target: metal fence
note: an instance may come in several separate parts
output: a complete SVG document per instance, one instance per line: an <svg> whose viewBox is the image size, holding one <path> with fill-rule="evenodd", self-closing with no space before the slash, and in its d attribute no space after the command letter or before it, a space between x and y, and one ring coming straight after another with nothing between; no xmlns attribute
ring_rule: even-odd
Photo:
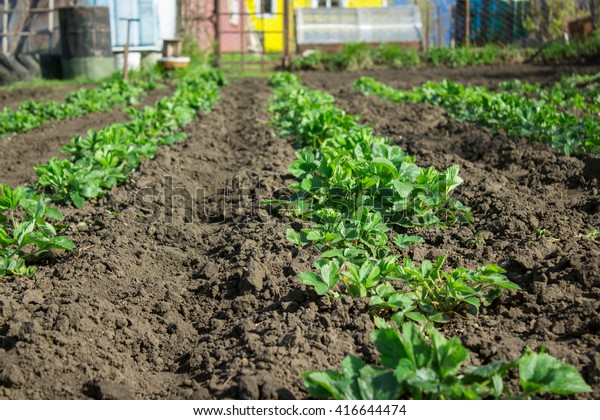
<svg viewBox="0 0 600 420"><path fill-rule="evenodd" d="M537 47L553 40L562 39L569 41L590 35L599 23L600 13L600 0L454 0L450 2L443 0L429 0L433 3L447 3L446 7L450 8L452 22L452 31L450 38L454 43L464 45L483 45L488 43L515 44L520 46Z"/></svg>
<svg viewBox="0 0 600 420"><path fill-rule="evenodd" d="M600 25L600 0L371 0L367 1L355 0L324 1L297 0L177 0L179 32L196 43L202 48L217 51L217 57L238 53L241 62L249 66L256 62L272 61L273 57L284 56L286 47L292 54L299 51L294 18L297 7L342 8L364 4L377 7L418 6L421 17L419 47L466 45L483 45L487 43L512 44L535 47L556 39L574 40L588 35ZM59 52L58 22L56 8L81 3L73 0L0 0L0 49L5 55L35 52ZM289 9L288 19L279 19L288 23L287 34L283 24L274 26L275 17L284 15L285 4ZM273 42L281 46L274 49Z"/></svg>

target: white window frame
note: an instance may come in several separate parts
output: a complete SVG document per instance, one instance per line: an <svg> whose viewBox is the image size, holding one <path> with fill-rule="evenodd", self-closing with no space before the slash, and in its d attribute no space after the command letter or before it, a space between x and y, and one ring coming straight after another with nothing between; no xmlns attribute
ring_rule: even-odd
<svg viewBox="0 0 600 420"><path fill-rule="evenodd" d="M319 0L311 0L311 8L318 8L319 6ZM339 8L345 8L346 6L346 0L339 0ZM326 0L326 8L332 8L331 4L331 0Z"/></svg>
<svg viewBox="0 0 600 420"><path fill-rule="evenodd" d="M266 19L271 19L275 17L277 13L277 0L256 0L254 1L255 7L255 16L258 18L264 17ZM263 1L270 1L271 3L272 9L272 13L261 13L261 7L263 3Z"/></svg>
<svg viewBox="0 0 600 420"><path fill-rule="evenodd" d="M228 4L227 5L230 13L229 14L229 20L230 24L237 26L239 25L240 21L240 7L239 0L228 0Z"/></svg>

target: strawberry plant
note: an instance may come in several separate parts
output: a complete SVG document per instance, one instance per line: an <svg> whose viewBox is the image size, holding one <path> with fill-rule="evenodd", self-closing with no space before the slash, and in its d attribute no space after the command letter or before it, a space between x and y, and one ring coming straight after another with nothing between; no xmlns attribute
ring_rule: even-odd
<svg viewBox="0 0 600 420"><path fill-rule="evenodd" d="M179 82L177 90L173 97L160 99L154 107L147 107L141 111L130 110L131 122L124 124L116 124L99 131L89 131L87 137L76 136L62 151L71 155L71 159L53 159L47 164L34 167L39 176L36 188L47 195L34 195L22 188L12 190L3 185L0 200L0 275L14 274L18 275L33 274L35 268L27 267L26 263L45 258L52 249L73 249L74 244L66 238L56 235L56 227L45 220L45 217L61 220L62 216L55 210L46 206L49 201L68 203L80 208L87 200L103 196L106 190L123 181L144 159L155 155L159 146L173 143L186 137L179 131L181 126L190 122L198 110L209 110L218 98L218 89L224 82L220 72L210 71L202 74L191 73Z"/></svg>
<svg viewBox="0 0 600 420"><path fill-rule="evenodd" d="M395 44L381 44L378 49L368 47L363 43L351 43L346 45L342 51L328 52L317 50L308 55L294 58L291 64L293 70L345 70L354 71L379 65L387 65L397 68L418 66L424 64L435 66L460 67L489 64L520 62L532 55L534 51L513 47L502 48L495 44L488 44L479 48L463 47L459 46L453 47L431 47L424 51L419 51L403 48Z"/></svg>
<svg viewBox="0 0 600 420"><path fill-rule="evenodd" d="M184 133L179 133L181 126L188 124L199 110L209 110L218 98L219 83L223 83L218 74L212 71L205 74L193 74L179 81L176 92L172 98L161 98L154 107L146 107L141 110L129 109L130 122L123 124L115 124L99 131L89 130L87 137L77 136L72 139L71 143L63 148L63 152L71 155L70 159L58 160L54 158L47 164L34 167L39 176L37 188L48 194L54 202L70 203L79 208L88 200L102 197L105 191L126 180L129 175L146 158L154 156L161 145L171 144L186 137Z"/></svg>
<svg viewBox="0 0 600 420"><path fill-rule="evenodd" d="M386 244L388 227L383 221L380 213L366 210L354 213L355 218L344 217L332 209L323 209L313 212L313 219L316 223L309 228L303 229L298 233L294 232L300 239L291 241L301 246L309 243L315 246L322 252L332 248L345 249L351 247L364 250L365 255L377 256L380 250L388 250Z"/></svg>
<svg viewBox="0 0 600 420"><path fill-rule="evenodd" d="M27 265L41 260L50 256L52 250L72 250L75 245L69 240L62 236L57 236L56 225L48 221L50 219L61 220L62 216L57 210L47 207L47 199L33 194L29 191L22 187L13 189L1 183L0 188L1 193L0 200L0 276L11 275L34 275L36 267Z"/></svg>
<svg viewBox="0 0 600 420"><path fill-rule="evenodd" d="M92 170L89 168L75 165L70 161L65 159L59 160L53 157L48 164L36 166L35 169L39 176L37 186L45 192L49 194L49 198L54 202L71 203L78 208L82 207L85 201L94 198L103 196L103 188L109 189L114 184L109 181L105 181L101 172ZM115 172L115 175L122 177L119 172Z"/></svg>
<svg viewBox="0 0 600 420"><path fill-rule="evenodd" d="M447 341L436 328L428 328L425 334L414 324L409 322L403 324L401 333L395 328L377 319L378 329L372 333L372 340L379 354L379 364L369 364L354 356L348 356L341 362L341 370L307 371L302 374L306 388L310 396L321 399L395 400L402 399L455 399L512 398L527 399L550 394L567 395L592 391L579 372L573 367L547 354L543 348L538 354L528 348L519 359L513 362L496 361L482 366L465 365L469 359L469 353L456 336ZM519 388L516 392L505 386L504 381L515 369L519 379Z"/></svg>
<svg viewBox="0 0 600 420"><path fill-rule="evenodd" d="M507 91L516 93L522 95L532 96L545 103L561 108L566 109L573 108L596 116L600 110L600 87L598 83L600 80L600 73L588 75L575 75L564 78L547 88L537 84L524 83L518 80L503 82L499 86L502 91Z"/></svg>
<svg viewBox="0 0 600 420"><path fill-rule="evenodd" d="M377 288L372 292L370 306L391 311L391 319L401 326L405 318L424 323L442 323L447 321L450 315L459 312L469 312L474 315L478 315L481 306L488 306L501 295L503 289L520 290L519 286L511 282L503 275L504 270L496 265L491 264L475 269L457 268L447 272L443 270L446 257L442 256L434 263L427 260L423 261L419 267L411 260L407 258L392 272L388 282Z"/></svg>
<svg viewBox="0 0 600 420"><path fill-rule="evenodd" d="M407 227L441 225L449 225L470 220L469 209L450 196L454 189L462 183L457 165L441 173L434 168L423 169L413 163L413 159L396 146L390 145L387 139L374 136L371 130L358 124L354 118L347 115L333 105L333 99L330 95L304 88L288 77L276 76L270 83L281 86L275 91L275 99L269 110L275 114L274 123L281 131L281 135L293 135L297 146L307 148L297 153L298 159L290 165L290 171L300 182L290 187L299 192L294 197L295 202L308 202L310 211L331 208L352 219L353 213L364 207L371 207L383 214L385 222Z"/></svg>
<svg viewBox="0 0 600 420"><path fill-rule="evenodd" d="M275 114L273 123L282 135L293 136L298 147L302 147L288 171L299 181L290 187L293 192L288 203L296 209L290 214L309 224L299 230L287 229L286 239L300 247L313 245L322 252L322 258L315 263L316 271L298 273L299 280L316 291L318 295L369 297L372 313L390 319L403 328L403 335L376 316L380 329L373 333L373 339L381 355L381 365L370 365L350 355L342 363L342 371L310 371L303 374L309 395L318 398L354 399L445 398L495 398L512 396L502 383L511 369L518 367L521 379L521 391L518 396L524 398L548 392L566 394L590 390L576 370L545 354L527 351L519 361L512 363L497 362L481 367L461 367L468 359L468 352L456 337L448 341L434 328L434 324L448 322L451 314L467 311L477 315L481 306L487 306L506 289L520 289L504 276L504 270L492 264L475 269L457 268L444 271L445 256L435 262L423 261L419 266L406 257L401 263L388 245L390 229L399 227L405 229L417 226L442 226L471 221L470 210L450 195L462 182L456 165L441 173L434 168L422 169L401 150L379 137L336 108L330 95L304 88L297 77L287 74L276 74L270 80L276 89L270 110ZM396 246L404 248L424 240L417 236L401 233L394 236ZM427 328L431 345L412 321ZM270 200L268 204L285 204L285 200ZM431 100L437 100L435 92L427 91ZM381 88L387 95L396 94L388 88ZM451 86L460 93L461 86Z"/></svg>
<svg viewBox="0 0 600 420"><path fill-rule="evenodd" d="M331 126L315 124L329 118L317 118L319 114L339 114L331 96L302 87L298 79L288 75L275 75L270 82L276 86L274 103L269 107L275 114L274 125L282 130L282 134L294 136L298 145L305 147L297 153L297 160L290 165L290 173L299 180L289 188L295 192L289 201L298 208L294 215L313 223L297 231L289 229L286 235L289 240L299 246L313 245L323 253L323 259L316 263L317 272L304 272L298 276L303 283L314 288L320 294L340 295L345 294L356 297L370 297L374 312L391 317L399 323L406 317L426 323L445 322L449 314L466 310L476 313L481 304L486 305L505 288L519 288L504 277L500 268L492 265L476 270L456 269L446 273L442 269L445 259L441 257L435 265L425 260L419 269L408 258L400 265L388 246L389 234L393 227L442 226L469 222L471 218L469 209L450 195L462 182L457 165L441 172L433 168L421 168L397 146L390 145L386 139L374 135L371 129L360 125L354 120L348 125ZM395 242L400 248L423 240L415 236L401 234L396 236Z"/></svg>
<svg viewBox="0 0 600 420"><path fill-rule="evenodd" d="M336 297L345 294L355 297L369 297L373 313L390 319L400 325L407 319L425 324L446 323L454 313L468 312L476 316L482 306L488 306L506 289L519 290L519 286L507 280L502 269L496 265L491 264L475 269L458 268L448 271L444 270L445 257L440 257L435 263L425 260L418 266L411 260L407 258L398 264L398 256L387 254L381 258L373 257L364 252L357 252L356 248L336 249L323 252L323 259L317 261L316 266L321 273L307 272L300 273L298 277L304 284L314 287L318 294Z"/></svg>
<svg viewBox="0 0 600 420"><path fill-rule="evenodd" d="M378 96L384 99L396 102L424 102L439 106L447 110L452 117L477 123L495 129L504 129L508 134L548 143L553 147L559 148L567 155L574 153L600 153L600 124L594 116L586 115L580 118L567 111L561 111L557 107L542 100L529 99L511 92L492 92L480 87L468 87L445 80L441 83L429 82L411 91L399 91L367 77L363 77L354 82L354 87L364 93Z"/></svg>
<svg viewBox="0 0 600 420"><path fill-rule="evenodd" d="M41 103L34 101L26 101L18 105L16 112L6 108L0 114L0 135L17 132L25 132L40 126L46 120L61 120L78 117L93 112L99 112L109 110L116 106L137 104L145 91L154 89L158 86L156 73L144 73L127 81L119 80L112 80L101 83L97 89L81 89L68 95L63 104L53 101Z"/></svg>

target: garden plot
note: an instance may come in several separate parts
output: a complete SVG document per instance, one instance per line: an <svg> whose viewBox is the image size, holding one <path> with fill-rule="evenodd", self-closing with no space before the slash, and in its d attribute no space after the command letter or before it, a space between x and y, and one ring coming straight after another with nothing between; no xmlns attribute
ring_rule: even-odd
<svg viewBox="0 0 600 420"><path fill-rule="evenodd" d="M82 86L75 84L69 84L61 86L27 87L17 88L9 88L11 87L0 88L0 109L8 108L14 110L16 109L19 103L29 100L32 100L40 102L51 101L63 101L67 95L82 87L87 88L93 88L96 86L92 84Z"/></svg>
<svg viewBox="0 0 600 420"><path fill-rule="evenodd" d="M0 147L2 151L2 159L3 163L0 167L0 182L5 183L13 187L20 185L31 184L35 183L36 175L33 167L47 162L53 157L66 157L61 151L62 147L69 143L73 137L84 135L90 130L98 130L115 123L124 123L129 119L122 109L117 108L104 112L96 112L65 120L59 122L52 120L47 121L41 126L25 133L13 133L0 137ZM152 105L159 99L172 94L172 88L163 88L150 91L140 99L139 108Z"/></svg>
<svg viewBox="0 0 600 420"><path fill-rule="evenodd" d="M484 310L478 318L459 319L447 324L444 330L448 336L458 335L470 349L477 349L479 361L486 363L497 358L510 359L517 357L525 345L535 348L546 344L551 354L570 360L582 371L592 373L588 380L598 393L598 383L592 377L598 373L598 288L600 276L600 249L595 238L600 223L598 185L600 172L597 156L569 157L561 156L547 146L483 129L471 123L457 122L441 109L427 104L394 104L353 91L348 84L331 88L339 106L351 114L362 114L361 121L375 128L377 134L387 136L416 158L421 165L433 165L442 169L458 163L465 182L459 189L459 197L464 204L471 207L475 218L472 224L440 230L418 230L418 234L425 238L425 244L416 244L409 255L416 260L433 259L445 254L455 266L475 266L491 262L498 263L507 270L506 276L525 290L502 297L499 304ZM321 85L317 79L310 84Z"/></svg>
<svg viewBox="0 0 600 420"><path fill-rule="evenodd" d="M285 238L291 220L266 212L261 200L285 195L285 186L293 182L286 169L295 157L291 144L272 135L266 108L272 91L264 80L243 80L222 89L217 107L185 128L188 140L162 149L154 159L146 160L125 185L109 190L105 197L80 209L62 208L70 237L78 248L38 270L34 277L2 281L0 299L0 393L5 398L299 398L307 396L300 374L309 369L336 369L348 353L375 363L376 353L369 338L374 326L366 299L323 299L296 279L298 273L312 270L318 254L313 248L299 249ZM442 329L447 336L458 335L471 353L474 364L517 359L525 347L547 346L551 354L575 365L595 392L578 396L600 398L598 347L598 285L600 258L597 243L584 235L598 226L598 173L596 160L560 156L546 146L493 134L472 124L452 122L443 111L429 105L389 103L360 94L350 88L356 77L314 74L306 80L312 85L327 86L337 99L337 105L352 114L362 114L362 120L415 156L419 165L444 169L458 163L464 183L457 191L462 202L472 208L474 223L442 229L416 229L426 242L410 245L407 255L417 261L447 255L449 266L473 267L493 263L506 267L508 278L524 289L507 293L477 317L455 318ZM405 72L398 72L395 79L407 81Z"/></svg>

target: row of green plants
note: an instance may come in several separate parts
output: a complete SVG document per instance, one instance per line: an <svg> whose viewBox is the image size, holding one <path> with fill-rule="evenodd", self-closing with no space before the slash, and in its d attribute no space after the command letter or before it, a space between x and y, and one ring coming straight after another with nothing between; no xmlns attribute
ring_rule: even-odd
<svg viewBox="0 0 600 420"><path fill-rule="evenodd" d="M5 108L0 114L0 135L11 133L17 133L26 132L38 127L48 120L63 120L78 117L89 113L106 111L118 106L135 105L146 91L157 88L160 77L158 73L146 71L135 75L128 80L115 79L102 82L98 88L90 89L80 89L67 95L64 102L50 101L46 102L26 101L19 104L16 110Z"/></svg>
<svg viewBox="0 0 600 420"><path fill-rule="evenodd" d="M526 48L520 48L516 46L501 46L494 44L488 44L482 47L431 47L424 51L405 47L391 43L384 43L377 47L362 43L351 43L344 45L340 51L332 52L324 52L318 49L294 59L292 65L292 70L346 70L353 71L381 67L404 68L423 66L465 67L467 66L530 62L548 62L552 63L567 62L579 59L594 59L600 52L600 33L598 32L583 40L567 43L560 41L550 43L538 49Z"/></svg>
<svg viewBox="0 0 600 420"><path fill-rule="evenodd" d="M600 153L600 122L592 115L577 116L568 111L560 109L555 105L539 99L532 99L513 92L494 92L478 86L469 87L446 80L442 82L428 82L409 91L398 90L368 77L361 77L353 84L354 88L368 95L374 95L393 102L422 102L442 107L454 118L474 122L493 129L503 129L509 134L549 144L553 147L561 149L566 155L575 154Z"/></svg>
<svg viewBox="0 0 600 420"><path fill-rule="evenodd" d="M592 35L584 39L566 43L561 40L555 41L545 45L537 51L531 56L531 60L536 62L553 63L580 61L596 60L600 52L600 31L595 31Z"/></svg>
<svg viewBox="0 0 600 420"><path fill-rule="evenodd" d="M219 96L219 88L226 82L220 72L213 70L200 73L190 73L178 81L176 93L170 98L166 97L159 100L154 107L146 107L141 110L129 109L130 122L122 124L115 124L99 131L89 131L87 137L76 136L70 144L63 148L63 152L71 156L67 159L52 159L48 164L34 167L39 176L35 187L20 187L12 190L5 185L1 185L0 212L0 275L32 275L35 271L33 264L45 259L52 250L60 249L67 250L73 249L74 244L66 238L56 234L62 227L59 221L63 218L57 210L48 207L49 203L57 203L81 207L87 200L102 197L108 189L124 181L144 159L154 156L160 146L173 143L186 137L180 128L191 122L199 110L209 111Z"/></svg>
<svg viewBox="0 0 600 420"><path fill-rule="evenodd" d="M292 69L297 70L346 70L353 71L381 67L404 68L420 66L434 66L457 67L492 64L522 62L531 52L524 50L513 47L503 47L493 44L478 48L458 47L454 48L444 47L432 47L425 51L404 48L396 44L383 44L376 48L363 43L348 43L339 52L323 52L319 50L315 50L303 56L295 58L292 62Z"/></svg>
<svg viewBox="0 0 600 420"><path fill-rule="evenodd" d="M471 221L470 209L453 197L454 190L462 183L457 165L443 171L419 167L410 156L384 138L380 137L335 106L329 94L303 87L299 79L287 74L278 75L270 81L277 87L270 111L275 114L274 122L283 134L293 135L300 150L297 154L297 160L290 165L290 172L299 181L289 188L295 192L288 203L293 207L295 216L310 222L310 226L298 231L288 230L287 239L299 246L313 245L324 254L316 264L317 272L306 272L299 275L301 281L314 287L318 294L345 295L370 298L373 311L400 323L406 318L425 323L444 322L452 312L467 310L477 313L481 304L486 305L499 295L502 288L519 288L504 277L501 267L490 265L474 270L460 269L444 270L445 257L433 262L425 261L419 266L407 258L401 260L388 243L391 236L397 249L404 248L422 238L406 234L407 229L428 226L447 226Z"/></svg>
<svg viewBox="0 0 600 420"><path fill-rule="evenodd" d="M274 115L273 123L282 135L293 137L299 150L288 170L299 181L290 187L291 197L267 202L309 227L297 230L288 229L286 239L300 247L315 246L322 254L316 265L316 272L303 272L298 275L301 282L312 287L320 295L335 299L344 296L368 298L379 329L373 333L373 340L380 354L380 363L372 366L352 356L344 360L341 371L310 371L303 374L308 393L317 398L480 398L510 396L502 383L512 368L518 366L522 384L521 397L548 392L566 394L590 390L576 370L543 353L526 352L519 361L512 363L497 362L478 368L461 366L468 360L468 353L457 338L446 341L434 327L438 324L448 322L454 314L468 312L476 315L482 305L488 305L506 289L520 289L505 277L501 268L492 264L474 269L444 269L445 257L419 264L398 254L413 243L424 241L421 237L408 234L408 229L425 226L447 226L471 221L470 209L453 197L453 192L462 182L455 165L444 171L416 166L412 158L335 106L332 95L304 87L297 76L279 72L269 79L275 88L270 110ZM426 339L422 331L427 331L431 345Z"/></svg>
<svg viewBox="0 0 600 420"><path fill-rule="evenodd" d="M600 112L600 73L585 75L574 75L564 78L548 87L545 87L538 83L533 84L517 80L501 82L499 86L501 90L512 92L523 95L528 95L560 109L572 109L596 115Z"/></svg>

